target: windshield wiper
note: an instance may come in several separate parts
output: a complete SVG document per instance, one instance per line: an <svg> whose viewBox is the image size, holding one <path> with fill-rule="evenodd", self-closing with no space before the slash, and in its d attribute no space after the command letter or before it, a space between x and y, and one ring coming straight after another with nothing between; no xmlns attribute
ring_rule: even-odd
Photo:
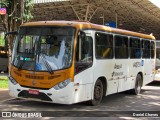
<svg viewBox="0 0 160 120"><path fill-rule="evenodd" d="M53 72L53 71L50 65L46 59L44 54L42 53L41 52L42 60L44 63L50 74L54 73Z"/></svg>

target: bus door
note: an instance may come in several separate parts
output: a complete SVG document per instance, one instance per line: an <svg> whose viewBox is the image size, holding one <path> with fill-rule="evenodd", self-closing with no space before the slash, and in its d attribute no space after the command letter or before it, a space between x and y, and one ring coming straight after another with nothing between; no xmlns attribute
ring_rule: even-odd
<svg viewBox="0 0 160 120"><path fill-rule="evenodd" d="M80 100L87 100L91 99L91 91L93 79L93 66L92 68L93 60L93 40L91 36L87 35L83 32L80 32L79 35L76 46L76 50L75 63L75 84L78 83L79 83L81 87L79 88L80 90L78 92L81 92L79 96L81 96ZM76 98L76 93L75 96ZM78 93L77 94L78 97Z"/></svg>

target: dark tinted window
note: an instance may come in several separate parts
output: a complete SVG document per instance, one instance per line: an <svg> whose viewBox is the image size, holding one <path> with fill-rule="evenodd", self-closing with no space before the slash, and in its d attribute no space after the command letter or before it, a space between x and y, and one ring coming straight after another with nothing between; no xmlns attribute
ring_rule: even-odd
<svg viewBox="0 0 160 120"><path fill-rule="evenodd" d="M128 37L124 36L120 36L116 35L115 38L115 58L119 59L128 58Z"/></svg>
<svg viewBox="0 0 160 120"><path fill-rule="evenodd" d="M93 41L91 37L87 36L86 37L85 39L81 39L80 35L79 38L77 42L76 49L76 55L75 68L75 72L76 74L92 66L93 60Z"/></svg>
<svg viewBox="0 0 160 120"><path fill-rule="evenodd" d="M155 44L152 40L151 45L151 58L154 58L154 52L155 48Z"/></svg>
<svg viewBox="0 0 160 120"><path fill-rule="evenodd" d="M141 53L140 40L139 38L135 38L131 37L130 40L130 58L141 58Z"/></svg>
<svg viewBox="0 0 160 120"><path fill-rule="evenodd" d="M96 39L96 58L101 59L107 58L105 59L113 58L113 35L101 33L96 33L95 37Z"/></svg>
<svg viewBox="0 0 160 120"><path fill-rule="evenodd" d="M145 58L150 58L150 41L145 39L143 39L142 42L142 53L143 53L142 57Z"/></svg>

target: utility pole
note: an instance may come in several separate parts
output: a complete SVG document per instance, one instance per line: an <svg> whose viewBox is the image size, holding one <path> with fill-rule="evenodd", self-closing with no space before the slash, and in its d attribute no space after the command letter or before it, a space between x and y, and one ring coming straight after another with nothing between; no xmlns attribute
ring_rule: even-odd
<svg viewBox="0 0 160 120"><path fill-rule="evenodd" d="M116 20L116 29L118 26L118 22L117 13L115 14Z"/></svg>

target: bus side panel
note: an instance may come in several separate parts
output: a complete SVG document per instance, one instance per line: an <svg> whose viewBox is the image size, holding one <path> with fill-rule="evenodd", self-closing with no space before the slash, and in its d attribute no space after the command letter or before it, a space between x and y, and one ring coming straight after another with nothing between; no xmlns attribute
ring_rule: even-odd
<svg viewBox="0 0 160 120"><path fill-rule="evenodd" d="M94 80L95 82L98 78L103 77L105 77L106 81L107 79L107 84L106 95L110 94L115 93L117 92L118 82L118 80L114 80L112 76L114 73L113 74L114 70L115 62L113 59L109 60L103 59L105 60L96 60L94 71Z"/></svg>
<svg viewBox="0 0 160 120"><path fill-rule="evenodd" d="M154 60L152 59L145 59L144 62L144 68L143 66L144 74L143 85L145 85L153 81L154 77Z"/></svg>
<svg viewBox="0 0 160 120"><path fill-rule="evenodd" d="M129 66L128 64L129 68L129 71L127 75L127 79L130 81L131 85L132 86L128 89L132 89L135 88L135 84L137 75L140 71L143 75L143 67L142 62L144 62L140 59L128 59Z"/></svg>
<svg viewBox="0 0 160 120"><path fill-rule="evenodd" d="M141 72L143 68L142 68L141 64L141 60L139 59L135 60L137 59L128 60L130 59L113 59L111 60L97 60L96 63L94 73L94 78L97 79L100 77L104 76L107 80L107 86L106 95L112 94L115 93L120 92L131 89L135 87L136 75L137 77L138 72Z"/></svg>
<svg viewBox="0 0 160 120"><path fill-rule="evenodd" d="M118 92L120 92L131 89L132 87L132 82L135 82L133 81L132 81L131 77L129 75L131 71L130 67L130 63L131 64L129 59L121 59L117 60L117 63L115 64L121 65L122 63L122 70L121 68L119 72L122 72L124 74L121 76L117 76L119 77L115 79L118 79L119 83L118 88Z"/></svg>
<svg viewBox="0 0 160 120"><path fill-rule="evenodd" d="M92 88L93 84L93 65L92 67L85 70L81 72L76 75L75 74L74 81L74 96L73 103L81 102L84 101L91 100L92 96L92 92L93 92Z"/></svg>

